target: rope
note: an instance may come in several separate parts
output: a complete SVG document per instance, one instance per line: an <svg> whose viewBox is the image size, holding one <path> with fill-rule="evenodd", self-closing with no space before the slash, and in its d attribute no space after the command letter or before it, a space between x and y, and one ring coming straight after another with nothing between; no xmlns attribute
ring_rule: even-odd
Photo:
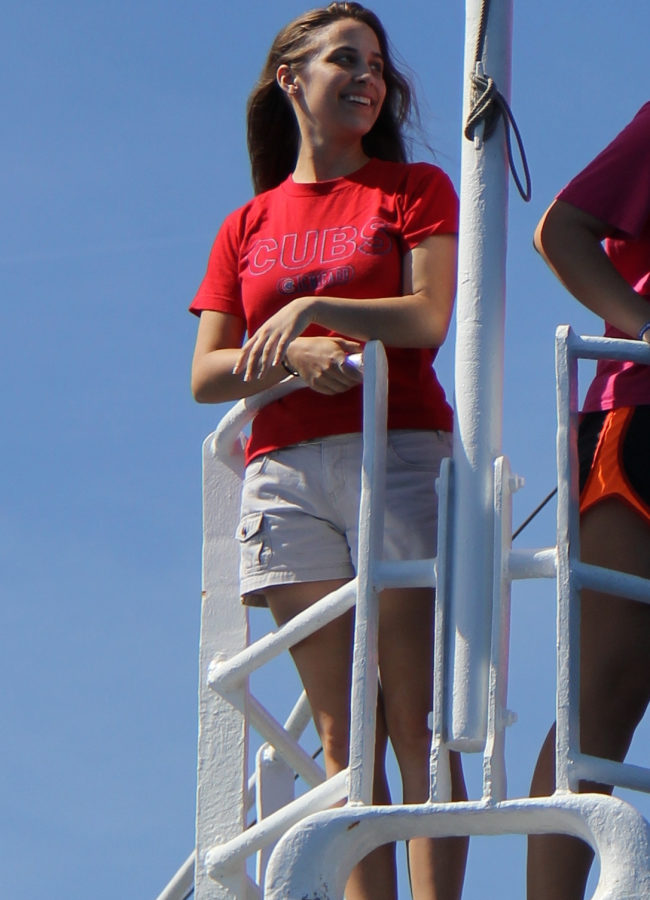
<svg viewBox="0 0 650 900"><path fill-rule="evenodd" d="M557 492L557 487L555 487L538 506L515 531L512 536L511 540L514 540L527 526L547 504Z"/></svg>
<svg viewBox="0 0 650 900"><path fill-rule="evenodd" d="M490 0L482 0L481 5L481 9L475 54L475 63L476 63L482 60L484 53L484 47L487 30L487 25L489 13Z"/></svg>
<svg viewBox="0 0 650 900"><path fill-rule="evenodd" d="M532 194L532 183L523 141L512 111L505 98L498 89L493 79L483 71L483 60L489 13L490 0L482 0L474 64L474 73L471 77L473 92L473 103L464 130L465 137L469 140L473 140L476 129L480 123L484 123L483 139L488 140L495 130L499 120L503 117L504 123L509 167L520 195L525 202L530 201ZM523 171L523 182L519 175L514 161L511 137L511 128L514 133Z"/></svg>

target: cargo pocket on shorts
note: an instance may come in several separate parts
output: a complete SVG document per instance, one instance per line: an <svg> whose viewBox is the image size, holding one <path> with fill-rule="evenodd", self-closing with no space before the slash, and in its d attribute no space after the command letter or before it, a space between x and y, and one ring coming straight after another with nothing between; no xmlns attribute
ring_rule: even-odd
<svg viewBox="0 0 650 900"><path fill-rule="evenodd" d="M441 441L439 433L428 431L389 431L387 438L387 452L403 468L424 471L435 471L439 466L440 447Z"/></svg>
<svg viewBox="0 0 650 900"><path fill-rule="evenodd" d="M263 569L268 563L271 554L271 550L266 532L264 512L249 513L241 519L235 535L240 545L241 565L241 576Z"/></svg>

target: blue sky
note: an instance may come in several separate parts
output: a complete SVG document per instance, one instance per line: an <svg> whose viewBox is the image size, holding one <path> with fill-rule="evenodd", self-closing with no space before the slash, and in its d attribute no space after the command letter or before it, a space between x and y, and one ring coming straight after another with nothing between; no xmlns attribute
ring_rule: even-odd
<svg viewBox="0 0 650 900"><path fill-rule="evenodd" d="M303 5L296 2L217 4L197 0L21 2L4 11L1 167L3 209L0 254L4 323L0 334L3 381L2 501L0 509L2 740L0 744L0 858L6 895L18 900L41 898L154 898L192 848L195 776L196 689L201 547L200 444L224 410L194 405L189 394L188 375L196 321L185 310L202 276L211 242L224 215L251 195L244 135L244 104L272 37ZM528 485L516 498L514 521L519 522L555 484L553 336L556 324L569 321L582 333L600 333L597 321L563 293L531 249L532 228L558 188L629 120L648 95L643 73L650 16L646 0L628 0L617 7L579 0L515 5L512 105L526 143L533 179L533 201L525 206L512 187L510 209L504 451ZM379 1L373 5L417 78L423 121L437 161L459 185L463 4ZM553 715L554 599L550 583L514 586L510 705L520 719L508 735L511 795L525 794L538 745ZM465 898L522 897L523 842L484 838L473 847ZM555 542L551 509L519 539L518 546L542 546ZM451 396L453 336L440 355L438 371ZM632 751L641 763L650 733L645 722Z"/></svg>

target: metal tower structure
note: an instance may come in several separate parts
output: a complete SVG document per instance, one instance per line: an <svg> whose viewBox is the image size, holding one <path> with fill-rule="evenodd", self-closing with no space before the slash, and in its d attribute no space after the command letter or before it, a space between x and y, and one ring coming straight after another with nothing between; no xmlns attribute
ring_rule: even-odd
<svg viewBox="0 0 650 900"><path fill-rule="evenodd" d="M650 826L633 806L609 796L576 793L581 778L650 792L650 770L591 757L579 750L579 591L584 586L650 603L650 582L580 562L576 467L577 359L609 356L650 364L650 348L638 342L576 337L567 327L557 330L558 494L557 543L552 547L513 551L511 544L511 496L521 485L502 452L502 413L508 172L502 126L492 131L489 114L463 143L456 354L456 418L453 459L445 461L439 484L440 524L437 558L392 564L382 560L378 526L382 519L386 413L386 361L381 344L369 343L364 354L364 444L358 576L283 627L249 645L247 615L239 600L237 555L232 537L238 517L243 458L240 431L262 405L304 385L294 378L235 406L204 446L204 580L200 666L200 717L196 850L158 900L184 900L193 885L196 900L341 900L351 867L381 843L421 836L564 833L580 837L592 846L600 861L600 877L592 900L644 900L650 896ZM436 586L436 628L430 798L424 805L377 807L370 805L377 679L377 595L385 586ZM506 790L505 744L510 588L513 579L555 578L558 598L557 790L551 798L509 798ZM286 723L278 723L250 692L247 679L254 670L352 606L356 606L350 766L330 781L298 741L310 718L305 698L300 697ZM509 95L512 0L466 0L465 121L480 98ZM449 750L483 754L483 796L463 803L450 803ZM248 774L248 728L256 728L265 742ZM295 797L295 774L309 789ZM256 822L248 827L248 810L254 807ZM256 853L255 874L245 863Z"/></svg>

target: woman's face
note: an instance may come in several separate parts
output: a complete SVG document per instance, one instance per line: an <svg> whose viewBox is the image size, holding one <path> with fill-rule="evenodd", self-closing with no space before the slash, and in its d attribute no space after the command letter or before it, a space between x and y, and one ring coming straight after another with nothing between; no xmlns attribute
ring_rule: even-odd
<svg viewBox="0 0 650 900"><path fill-rule="evenodd" d="M335 143L359 142L375 123L386 95L386 86L383 76L383 59L375 32L366 24L350 19L342 19L318 30L315 36L314 49L307 62L294 72L287 66L281 66L278 71L278 81L291 98L303 141L309 139L321 144L331 141Z"/></svg>

